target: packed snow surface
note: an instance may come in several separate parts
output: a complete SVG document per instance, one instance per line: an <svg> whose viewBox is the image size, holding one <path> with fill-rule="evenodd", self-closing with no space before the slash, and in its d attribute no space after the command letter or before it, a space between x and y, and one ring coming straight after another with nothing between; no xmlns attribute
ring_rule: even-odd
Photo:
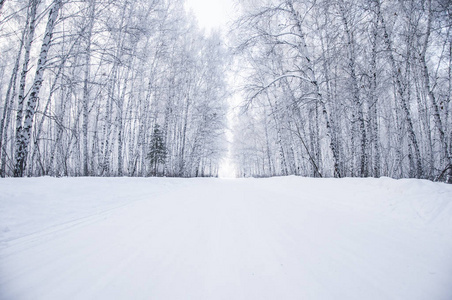
<svg viewBox="0 0 452 300"><path fill-rule="evenodd" d="M295 177L282 177L266 179L206 179L136 178L44 178L0 179L0 299L335 299L452 299L452 186L423 180L363 179L314 179Z"/></svg>

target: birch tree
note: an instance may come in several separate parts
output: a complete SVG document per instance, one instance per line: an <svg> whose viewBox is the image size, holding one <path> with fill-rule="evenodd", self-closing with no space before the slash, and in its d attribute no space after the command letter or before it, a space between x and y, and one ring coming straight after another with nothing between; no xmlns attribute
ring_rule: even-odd
<svg viewBox="0 0 452 300"><path fill-rule="evenodd" d="M23 176L24 169L25 169L28 152L28 147L30 142L31 132L35 112L40 90L42 85L44 72L46 67L47 55L51 44L54 26L62 3L62 0L55 0L50 7L48 20L37 64L35 76L28 100L26 109L25 118L23 124L23 131L20 126L16 129L19 132L18 137L18 141L16 145L16 161L14 173L15 178ZM21 85L25 85L25 83L21 81ZM19 98L19 104L21 101Z"/></svg>
<svg viewBox="0 0 452 300"><path fill-rule="evenodd" d="M412 177L445 180L450 171L450 128L444 124L450 124L451 67L450 60L451 5L441 0L384 2L380 1L345 0L331 1L288 0L284 1L247 1L242 6L243 14L235 24L237 54L247 75L243 90L245 100L243 104L244 114L239 128L270 141L269 147L249 144L250 136L238 134L235 139L235 152L242 175L267 176L272 172L246 162L245 156L262 158L270 156L267 161L277 160L275 174L299 174L309 176L370 176ZM324 119L317 119L318 112Z"/></svg>

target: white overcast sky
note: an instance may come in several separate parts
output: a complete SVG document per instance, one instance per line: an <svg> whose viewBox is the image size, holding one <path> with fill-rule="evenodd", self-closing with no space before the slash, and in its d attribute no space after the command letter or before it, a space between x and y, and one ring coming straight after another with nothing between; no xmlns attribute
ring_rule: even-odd
<svg viewBox="0 0 452 300"><path fill-rule="evenodd" d="M226 30L228 22L233 19L234 14L235 10L234 7L233 0L186 0L186 9L193 11L198 20L200 27L202 27L209 31L216 28L220 28Z"/></svg>

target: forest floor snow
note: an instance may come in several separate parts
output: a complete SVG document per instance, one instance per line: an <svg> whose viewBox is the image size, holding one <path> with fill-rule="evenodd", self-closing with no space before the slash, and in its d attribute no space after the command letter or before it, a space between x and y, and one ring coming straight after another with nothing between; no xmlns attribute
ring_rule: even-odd
<svg viewBox="0 0 452 300"><path fill-rule="evenodd" d="M313 179L290 176L265 179L215 179L209 178L187 179L163 178L0 178L0 299L411 299L452 299L452 186L423 180L363 179Z"/></svg>

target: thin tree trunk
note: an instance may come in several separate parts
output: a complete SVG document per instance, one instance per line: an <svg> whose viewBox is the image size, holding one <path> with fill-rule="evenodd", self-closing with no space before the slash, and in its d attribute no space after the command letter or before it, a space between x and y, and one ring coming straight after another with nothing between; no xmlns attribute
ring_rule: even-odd
<svg viewBox="0 0 452 300"><path fill-rule="evenodd" d="M89 1L89 9L90 7L88 29L86 38L85 61L84 79L83 90L83 102L82 106L83 112L82 137L83 149L83 169L82 173L84 177L89 175L88 160L89 162L88 151L88 140L89 106L90 97L89 92L90 67L91 61L91 44L92 32L94 24L95 18L95 1Z"/></svg>
<svg viewBox="0 0 452 300"><path fill-rule="evenodd" d="M333 136L333 130L331 126L331 123L327 108L320 91L320 87L317 81L312 65L312 60L308 56L306 47L306 43L304 39L304 35L301 24L301 17L297 11L293 8L292 0L287 1L292 18L295 22L295 26L298 32L299 37L303 39L297 44L302 58L304 59L308 69L312 84L313 84L315 89L315 93L317 100L321 106L322 113L325 119L326 129L327 135L330 141L330 148L332 152L333 156L334 166L334 176L341 177L341 173L339 169L339 161L338 148L335 140Z"/></svg>
<svg viewBox="0 0 452 300"><path fill-rule="evenodd" d="M187 94L185 98L186 104L185 102L184 114L183 123L182 136L179 165L179 171L178 169L179 176L183 176L185 169L184 171L185 165L185 150L186 138L188 123L188 118L190 103L190 96L187 92Z"/></svg>
<svg viewBox="0 0 452 300"><path fill-rule="evenodd" d="M64 127L63 126L64 117L66 110L68 100L69 102L71 92L63 90L61 92L61 100L60 104L58 108L58 113L55 114L56 132L55 140L51 148L49 162L45 175L58 176L60 175L58 168L61 166L53 166L55 158L57 155L57 149L63 157L62 150L63 144L62 140L63 132Z"/></svg>
<svg viewBox="0 0 452 300"><path fill-rule="evenodd" d="M94 176L98 176L98 166L100 161L99 148L99 136L98 132L99 122L99 118L101 114L100 109L101 105L97 103L97 107L95 116L95 120L93 130L93 136L91 150L91 154L90 161L92 173ZM97 166L96 164L97 161Z"/></svg>
<svg viewBox="0 0 452 300"><path fill-rule="evenodd" d="M61 67L59 71L57 74L54 82L51 87L49 96L46 103L45 107L42 113L43 115L40 120L37 127L35 135L34 142L33 152L31 156L31 161L29 165L28 173L29 175L27 176L33 176L33 166L35 159L36 155L38 154L39 148L39 143L43 125L45 120L47 117L47 113L49 109L54 91L55 91L55 87L59 77L61 71ZM43 173L45 173L45 170L43 169Z"/></svg>
<svg viewBox="0 0 452 300"><path fill-rule="evenodd" d="M376 77L376 73L372 72L371 77L372 84L371 82L370 113L370 120L372 131L372 139L371 137L373 148L373 162L372 166L373 172L373 177L379 178L381 173L381 161L379 132L378 111L378 100L375 91ZM374 66L372 66L371 69L374 70Z"/></svg>
<svg viewBox="0 0 452 300"><path fill-rule="evenodd" d="M22 177L24 169L24 164L26 157L21 157L24 155L23 151L20 151L21 144L23 143L23 109L25 98L25 93L26 77L29 70L28 65L30 58L30 54L33 41L36 24L36 15L38 3L38 0L30 0L29 8L30 12L28 17L29 23L29 28L27 34L27 40L25 44L25 51L23 64L20 79L18 97L18 103L16 115L16 121L15 152L16 166L15 164L14 175L16 177ZM19 167L17 162L21 162L20 163ZM20 167L20 169L16 168Z"/></svg>
<svg viewBox="0 0 452 300"><path fill-rule="evenodd" d="M273 164L271 157L272 157L270 147L268 131L267 114L267 113L264 107L264 113L263 118L264 116L264 122L263 124L265 132L266 151L267 155L268 164L269 172L269 176L271 176L275 175Z"/></svg>
<svg viewBox="0 0 452 300"><path fill-rule="evenodd" d="M372 39L371 43L372 45L370 67L370 97L369 101L370 109L370 120L372 132L372 138L371 138L373 145L373 177L379 178L381 173L380 171L381 167L380 156L381 156L380 151L379 126L378 119L378 107L377 84L377 52L378 30L378 21L377 17L374 21L372 31Z"/></svg>
<svg viewBox="0 0 452 300"><path fill-rule="evenodd" d="M49 19L47 24L39 57L34 81L27 105L24 123L24 128L19 140L18 147L16 150L16 164L14 173L15 177L22 177L26 164L26 160L28 153L28 148L30 141L31 132L33 124L33 120L39 95L39 92L42 85L43 77L46 66L48 52L50 48L54 26L63 0L55 0L50 9L49 14Z"/></svg>
<svg viewBox="0 0 452 300"><path fill-rule="evenodd" d="M356 62L355 43L354 36L353 32L348 23L346 16L345 8L341 5L339 5L341 13L347 39L347 43L349 54L349 61L350 75L352 83L352 95L354 107L352 115L356 110L357 117L352 116L352 122L358 121L359 131L361 136L360 141L360 148L358 153L360 170L359 171L359 176L364 177L368 176L367 160L368 161L366 148L367 142L365 123L363 110L362 103L360 97L358 79L356 73Z"/></svg>
<svg viewBox="0 0 452 300"><path fill-rule="evenodd" d="M117 102L118 103L117 116L117 120L118 136L117 134L118 142L117 148L118 156L118 176L123 176L123 138L124 134L123 117L123 111L124 107L125 95L127 89L128 79L128 72L126 72L123 89ZM126 69L129 69L128 65Z"/></svg>
<svg viewBox="0 0 452 300"><path fill-rule="evenodd" d="M424 82L425 88L428 94L428 97L431 103L433 109L433 113L435 124L437 128L439 135L440 142L442 147L444 157L446 161L446 167L450 166L447 176L446 180L448 183L452 183L452 156L450 155L446 138L436 98L430 83L430 78L427 64L426 59L426 53L429 39L431 31L432 11L432 4L430 0L428 2L428 19L427 26L423 48L420 54L420 60L423 72Z"/></svg>
<svg viewBox="0 0 452 300"><path fill-rule="evenodd" d="M29 18L27 17L26 25L22 33L20 41L19 50L12 73L8 87L5 99L5 103L4 107L3 114L0 125L0 147L1 159L0 176L5 178L6 174L6 163L7 149L6 147L8 139L8 130L10 123L12 107L14 103L14 99L16 95L16 86L17 76L19 68L22 52L24 45L24 41L28 27L29 22Z"/></svg>
<svg viewBox="0 0 452 300"><path fill-rule="evenodd" d="M380 19L381 24L384 32L384 40L388 53L393 75L396 85L396 89L400 105L405 116L405 121L407 128L408 136L411 145L413 149L414 153L415 170L416 174L414 174L416 178L422 178L423 174L422 164L419 146L417 138L415 133L411 115L408 102L407 102L405 90L402 83L400 66L396 63L393 52L392 45L386 26L385 21L381 13L380 0L374 0L377 5L377 13Z"/></svg>

